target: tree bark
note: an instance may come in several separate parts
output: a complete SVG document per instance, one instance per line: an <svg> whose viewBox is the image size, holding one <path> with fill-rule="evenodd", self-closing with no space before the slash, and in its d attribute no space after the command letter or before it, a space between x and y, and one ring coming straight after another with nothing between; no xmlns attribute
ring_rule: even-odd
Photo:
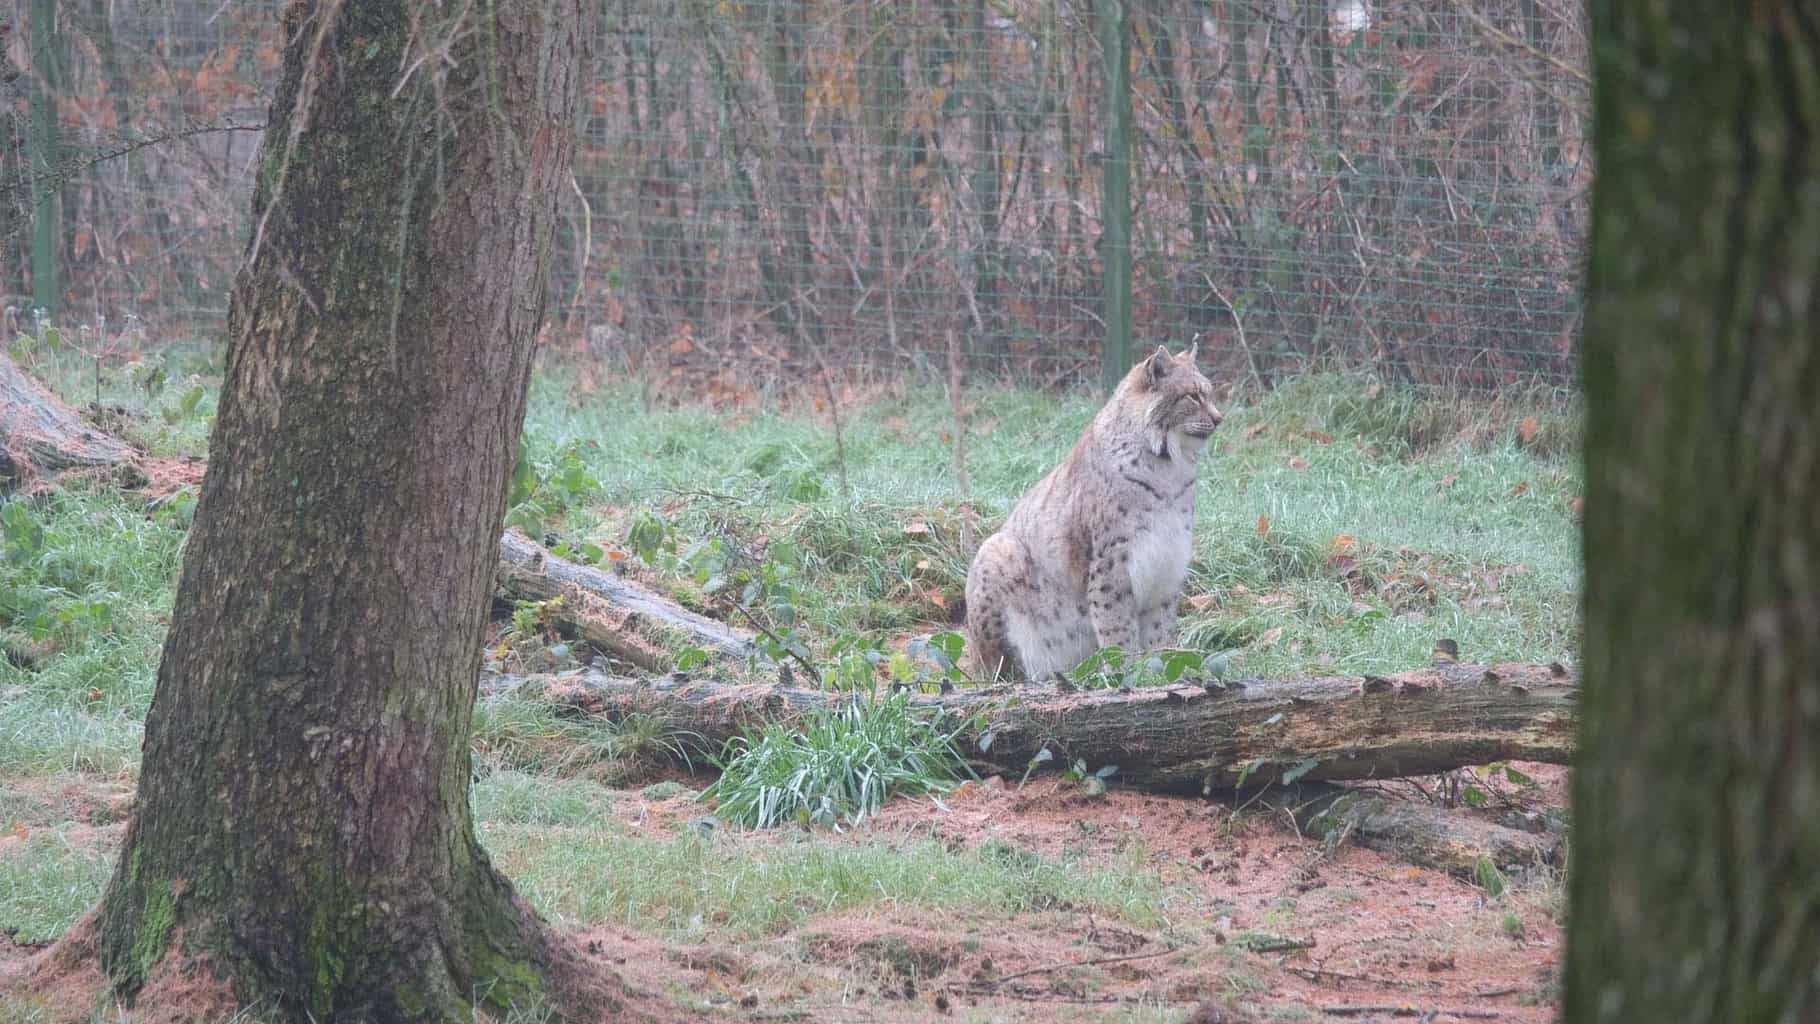
<svg viewBox="0 0 1820 1024"><path fill-rule="evenodd" d="M1597 181L1593 200L1584 373L1587 400L1584 633L1587 696L1574 798L1575 839L1563 1009L1567 1021L1793 1022L1820 1019L1820 623L1820 245L1820 34L1811 5L1760 2L1716 17L1706 5L1599 2L1593 4Z"/></svg>
<svg viewBox="0 0 1820 1024"><path fill-rule="evenodd" d="M580 956L556 941L491 864L470 822L468 736L504 507L545 298L553 230L574 144L571 122L578 90L580 0L441 6L296 0L285 10L286 61L259 158L250 244L230 298L229 351L217 420L146 729L136 814L100 909L100 958L118 990L131 995L167 956L199 957L227 975L241 1000L263 1000L290 1020L465 1020L474 1002L500 1007L539 1000L600 1014L613 996L605 982L585 992Z"/></svg>
<svg viewBox="0 0 1820 1024"><path fill-rule="evenodd" d="M912 697L913 702L980 719L961 736L962 751L982 773L1021 775L1038 752L1049 748L1057 768L1083 758L1091 771L1116 764L1121 783L1162 792L1208 793L1279 781L1354 780L1425 774L1508 759L1564 764L1571 759L1577 683L1563 671L1530 665L1450 665L1389 677L1300 679L1236 684L1214 692L1190 686L1060 693L1050 686L999 686ZM715 747L765 720L790 719L848 698L845 694L759 685L734 685L674 676L656 680L620 679L594 674L556 677L502 677L498 684L615 721L634 713L653 713Z"/></svg>

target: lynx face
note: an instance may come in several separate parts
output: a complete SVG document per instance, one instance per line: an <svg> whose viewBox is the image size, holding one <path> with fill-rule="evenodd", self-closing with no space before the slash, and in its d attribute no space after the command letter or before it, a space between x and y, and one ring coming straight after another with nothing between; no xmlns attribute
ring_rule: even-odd
<svg viewBox="0 0 1820 1024"><path fill-rule="evenodd" d="M1213 386L1195 365L1196 347L1176 357L1159 347L1142 365L1143 373L1132 376L1147 398L1145 421L1146 440L1153 454L1163 457L1173 449L1192 460L1198 455L1208 439L1224 419L1215 402Z"/></svg>

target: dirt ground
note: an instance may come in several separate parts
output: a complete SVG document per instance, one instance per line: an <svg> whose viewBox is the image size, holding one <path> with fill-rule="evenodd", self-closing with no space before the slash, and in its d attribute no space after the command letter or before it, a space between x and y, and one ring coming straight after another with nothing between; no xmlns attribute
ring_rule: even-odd
<svg viewBox="0 0 1820 1024"><path fill-rule="evenodd" d="M828 843L876 841L882 834L936 839L958 850L996 840L1038 854L1120 864L1137 852L1176 892L1159 926L1142 930L1066 906L1008 917L879 905L810 918L784 935L757 941L683 945L616 927L591 927L576 936L585 951L645 991L676 1001L686 1020L855 1022L966 1021L1496 1021L1537 1024L1554 1020L1554 982L1560 954L1560 881L1550 876L1515 879L1499 900L1467 881L1402 863L1353 844L1328 852L1318 840L1301 838L1284 818L1206 800L1155 796L1118 789L1093 798L1076 785L1047 776L1019 788L997 779L968 784L941 802L900 800L859 830L820 833ZM116 843L124 812L122 787L99 785L95 793L60 792L89 841ZM632 831L663 836L701 814L701 805L684 796L650 802L627 790L616 808L638 807ZM1566 806L1566 771L1548 766L1523 764L1537 785L1523 797L1530 806ZM0 940L0 975L18 979L38 950ZM74 999L68 978L56 994ZM737 842L776 841L756 833Z"/></svg>
<svg viewBox="0 0 1820 1024"><path fill-rule="evenodd" d="M1287 821L1206 801L1112 790L1096 798L1052 777L1016 788L995 780L963 787L939 808L928 801L897 801L860 833L825 838L844 843L891 832L938 839L959 848L999 839L1031 852L1115 860L1137 843L1166 880L1194 892L1178 919L1146 932L1064 909L1007 920L970 918L922 909L882 914L875 909L812 919L774 947L706 945L674 949L615 930L589 934L604 947L636 950L625 957L656 985L682 983L750 1019L885 1022L954 1019L987 1021L1212 1020L1241 1021L1386 1020L1552 1022L1554 982L1560 952L1559 881L1548 877L1515 881L1499 901L1467 881L1404 864L1355 845L1327 853L1320 841L1298 836ZM1552 766L1521 764L1538 783L1525 802L1565 807L1566 772ZM666 816L699 814L698 806L676 800L675 806L647 810L645 828L667 829ZM1198 941L1172 940L1170 932L1212 936Z"/></svg>

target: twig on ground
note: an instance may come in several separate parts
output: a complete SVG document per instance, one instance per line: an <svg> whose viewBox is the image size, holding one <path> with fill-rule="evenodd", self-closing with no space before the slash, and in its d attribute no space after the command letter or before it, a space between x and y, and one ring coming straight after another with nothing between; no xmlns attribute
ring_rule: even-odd
<svg viewBox="0 0 1820 1024"><path fill-rule="evenodd" d="M1242 934L1235 936L1230 940L1232 944L1251 952L1260 954L1292 951L1313 948L1317 945L1314 936L1303 937L1283 936L1253 933L1248 935Z"/></svg>
<svg viewBox="0 0 1820 1024"><path fill-rule="evenodd" d="M1357 1006L1325 1006L1320 1008L1325 1015L1345 1017L1358 1017L1370 1015L1384 1015L1394 1017L1432 1019L1440 1015L1471 1019L1491 1020L1500 1018L1501 1014L1494 1011L1485 1011L1451 1008L1425 1010L1408 1006L1374 1005Z"/></svg>
<svg viewBox="0 0 1820 1024"><path fill-rule="evenodd" d="M966 987L973 990L989 990L1001 986L1010 981L1025 977L1083 966L1095 966L1156 958L1178 951L1176 946L1146 953L1068 962L1029 969L993 979L975 982Z"/></svg>
<svg viewBox="0 0 1820 1024"><path fill-rule="evenodd" d="M1322 967L1306 966L1290 964L1282 968L1288 972L1312 981L1327 979L1342 981L1359 982L1381 987L1407 989L1434 987L1436 982L1421 982L1375 977L1361 973L1338 971Z"/></svg>

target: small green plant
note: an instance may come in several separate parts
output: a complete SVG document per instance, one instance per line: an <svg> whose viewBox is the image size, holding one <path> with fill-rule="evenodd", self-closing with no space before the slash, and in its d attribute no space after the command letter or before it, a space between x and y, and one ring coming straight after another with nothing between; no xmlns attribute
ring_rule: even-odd
<svg viewBox="0 0 1820 1024"><path fill-rule="evenodd" d="M8 584L0 594L0 626L22 627L34 641L40 641L61 630L104 632L114 623L115 607L110 593L72 578L65 565L70 559L63 549L71 542L59 532L47 530L37 514L23 501L13 500L0 505L0 562L16 570L12 573L0 573L0 581Z"/></svg>
<svg viewBox="0 0 1820 1024"><path fill-rule="evenodd" d="M560 595L543 601L521 600L515 601L512 616L511 634L518 639L526 639L544 635L551 631L563 604L563 599Z"/></svg>
<svg viewBox="0 0 1820 1024"><path fill-rule="evenodd" d="M789 658L808 672L820 686L826 683L799 629L798 594L794 580L800 568L800 556L793 542L779 538L763 545L762 553L755 553L731 536L715 536L683 545L674 527L658 513L642 512L634 521L627 535L627 546L646 564L662 572L686 576L696 584L705 597L725 602L758 630L756 652L776 663ZM686 651L690 665L684 666L679 655L677 671L687 671L700 661Z"/></svg>
<svg viewBox="0 0 1820 1024"><path fill-rule="evenodd" d="M6 560L16 565L23 565L32 561L42 552L45 546L46 534L38 519L24 501L12 500L0 505L0 538Z"/></svg>
<svg viewBox="0 0 1820 1024"><path fill-rule="evenodd" d="M161 408L160 413L167 423L175 424L190 419L195 413L206 392L204 387L198 383L191 386L179 395L174 405L167 405Z"/></svg>
<svg viewBox="0 0 1820 1024"><path fill-rule="evenodd" d="M1172 684L1191 674L1200 672L1206 667L1207 657L1199 651L1183 649L1166 649L1142 658L1133 658L1119 646L1109 646L1100 649L1078 664L1070 673L1070 681L1083 688L1114 688L1125 689Z"/></svg>
<svg viewBox="0 0 1820 1024"><path fill-rule="evenodd" d="M583 450L595 446L593 441L572 441L544 457L537 455L535 439L527 432L521 437L519 455L511 478L505 526L518 527L531 537L542 540L549 522L597 496L601 489L600 482L592 474L583 458Z"/></svg>
<svg viewBox="0 0 1820 1024"><path fill-rule="evenodd" d="M1489 896L1495 899L1503 896L1507 886L1504 875L1489 857L1481 856L1474 863L1474 879L1478 886Z"/></svg>
<svg viewBox="0 0 1820 1024"><path fill-rule="evenodd" d="M1060 775L1064 781L1080 784L1086 795L1094 797L1103 795L1106 790L1106 780L1118 772L1118 765L1105 765L1095 771L1089 772L1087 762L1078 758Z"/></svg>
<svg viewBox="0 0 1820 1024"><path fill-rule="evenodd" d="M940 710L911 707L908 692L854 696L835 708L815 711L793 727L771 722L761 732L731 739L716 764L723 774L701 796L714 801L718 817L752 827L769 827L793 821L809 824L836 825L843 820L856 824L875 812L893 795L944 794L968 770L953 741L964 726L946 722Z"/></svg>

